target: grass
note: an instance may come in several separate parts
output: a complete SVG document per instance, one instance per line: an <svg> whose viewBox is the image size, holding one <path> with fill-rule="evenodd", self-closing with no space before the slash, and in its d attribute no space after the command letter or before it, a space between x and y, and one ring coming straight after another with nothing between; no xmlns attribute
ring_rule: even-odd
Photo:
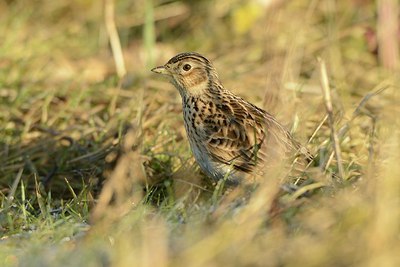
<svg viewBox="0 0 400 267"><path fill-rule="evenodd" d="M374 266L395 266L399 265L399 160L399 80L395 72L385 68L375 53L374 41L377 22L376 8L373 3L354 1L305 1L277 2L272 6L258 6L258 2L178 1L127 1L116 1L115 13L127 74L122 80L118 78L104 23L102 3L93 1L33 1L13 0L0 3L0 92L0 265L5 266L325 266L351 265ZM315 166L308 172L310 182L296 193L279 193L279 175L271 174L246 203L234 192L226 195L201 174L190 153L181 118L180 96L172 86L149 71L149 65L163 63L177 52L196 50L212 59L226 87L277 116L316 157ZM317 57L326 62L328 80L333 110L328 121L321 85L320 68ZM338 172L331 139L332 127L336 130L343 169L342 178L335 182Z"/></svg>

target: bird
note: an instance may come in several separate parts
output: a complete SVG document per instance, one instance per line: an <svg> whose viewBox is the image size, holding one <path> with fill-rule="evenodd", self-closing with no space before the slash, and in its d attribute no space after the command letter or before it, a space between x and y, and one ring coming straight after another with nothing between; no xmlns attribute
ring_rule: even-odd
<svg viewBox="0 0 400 267"><path fill-rule="evenodd" d="M182 100L183 115L185 128L192 152L201 170L209 177L216 181L224 180L228 185L235 186L244 183L258 181L260 177L265 177L271 167L296 158L311 158L307 149L299 144L288 131L271 114L238 96L231 91L225 88L218 76L217 72L210 60L196 52L182 52L171 58L166 64L153 68L152 72L167 76L178 91Z"/></svg>

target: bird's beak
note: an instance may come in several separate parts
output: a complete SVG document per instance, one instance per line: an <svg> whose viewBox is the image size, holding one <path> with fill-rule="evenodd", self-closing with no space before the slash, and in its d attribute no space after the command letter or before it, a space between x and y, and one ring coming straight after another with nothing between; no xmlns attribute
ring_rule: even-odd
<svg viewBox="0 0 400 267"><path fill-rule="evenodd" d="M169 75L171 74L169 70L164 66L160 66L156 67L150 70L152 71L152 72L160 74Z"/></svg>

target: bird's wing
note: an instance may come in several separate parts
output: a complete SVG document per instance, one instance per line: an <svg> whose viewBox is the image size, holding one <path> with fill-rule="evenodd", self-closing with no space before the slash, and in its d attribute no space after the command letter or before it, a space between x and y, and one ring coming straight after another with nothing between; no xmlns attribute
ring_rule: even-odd
<svg viewBox="0 0 400 267"><path fill-rule="evenodd" d="M232 97L229 102L221 103L217 104L217 111L206 118L204 125L206 133L208 138L206 143L207 149L213 159L220 163L233 166L237 170L245 172L253 172L256 166L259 167L267 165L273 162L281 161L287 159L289 153L294 154L297 149L296 144L291 137L290 133L285 130L271 115L240 98Z"/></svg>

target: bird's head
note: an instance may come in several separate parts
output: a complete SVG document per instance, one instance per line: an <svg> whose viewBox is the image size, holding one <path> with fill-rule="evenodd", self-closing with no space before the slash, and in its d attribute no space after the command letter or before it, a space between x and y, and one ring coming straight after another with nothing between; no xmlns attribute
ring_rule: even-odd
<svg viewBox="0 0 400 267"><path fill-rule="evenodd" d="M171 81L179 91L182 97L190 95L200 95L203 93L215 83L219 84L219 80L214 68L209 60L200 54L193 52L181 53L172 58L164 65L152 69L153 72L169 76Z"/></svg>

